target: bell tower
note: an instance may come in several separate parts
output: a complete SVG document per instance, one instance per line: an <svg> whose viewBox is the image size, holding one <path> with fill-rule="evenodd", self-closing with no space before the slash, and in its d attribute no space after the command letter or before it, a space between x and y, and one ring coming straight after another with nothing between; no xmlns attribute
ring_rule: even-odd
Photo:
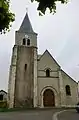
<svg viewBox="0 0 79 120"><path fill-rule="evenodd" d="M29 46L32 47L30 46L37 47L37 34L33 31L29 18L27 12L25 16L25 17L18 31L16 31L15 36L15 45L22 45Z"/></svg>
<svg viewBox="0 0 79 120"><path fill-rule="evenodd" d="M37 107L37 76L37 34L33 31L27 12L22 23L18 31L15 32L15 44L13 48L12 58L11 61L9 77L8 92L8 100L9 108L18 107L26 107L24 106L33 107Z"/></svg>

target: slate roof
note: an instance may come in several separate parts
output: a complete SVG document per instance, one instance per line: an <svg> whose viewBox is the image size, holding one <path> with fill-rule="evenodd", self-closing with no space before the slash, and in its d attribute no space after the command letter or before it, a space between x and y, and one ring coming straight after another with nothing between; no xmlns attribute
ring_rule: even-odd
<svg viewBox="0 0 79 120"><path fill-rule="evenodd" d="M33 29L31 24L27 13L26 14L22 23L19 29L19 32L22 32L26 33L26 32L30 33L34 33Z"/></svg>

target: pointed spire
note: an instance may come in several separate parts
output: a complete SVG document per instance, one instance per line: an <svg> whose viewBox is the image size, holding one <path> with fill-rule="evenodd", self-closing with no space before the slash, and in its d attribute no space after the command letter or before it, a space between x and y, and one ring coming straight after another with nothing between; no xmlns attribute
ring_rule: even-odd
<svg viewBox="0 0 79 120"><path fill-rule="evenodd" d="M31 25L28 15L27 11L26 14L22 23L20 27L19 31L22 32L34 33L34 32Z"/></svg>

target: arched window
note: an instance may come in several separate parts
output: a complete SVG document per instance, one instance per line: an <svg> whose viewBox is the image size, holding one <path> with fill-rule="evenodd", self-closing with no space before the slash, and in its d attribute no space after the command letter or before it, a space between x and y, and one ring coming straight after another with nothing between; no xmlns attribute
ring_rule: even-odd
<svg viewBox="0 0 79 120"><path fill-rule="evenodd" d="M30 39L27 39L27 45L30 45Z"/></svg>
<svg viewBox="0 0 79 120"><path fill-rule="evenodd" d="M46 77L50 77L50 70L48 68L46 71Z"/></svg>
<svg viewBox="0 0 79 120"><path fill-rule="evenodd" d="M23 38L23 45L26 45L26 40L27 39Z"/></svg>
<svg viewBox="0 0 79 120"><path fill-rule="evenodd" d="M71 94L70 86L68 85L67 84L65 88L66 90L66 95L70 96Z"/></svg>

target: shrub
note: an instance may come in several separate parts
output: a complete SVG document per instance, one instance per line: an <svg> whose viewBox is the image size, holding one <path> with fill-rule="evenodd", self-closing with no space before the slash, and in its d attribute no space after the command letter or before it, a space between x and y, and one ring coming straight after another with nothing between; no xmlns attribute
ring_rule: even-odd
<svg viewBox="0 0 79 120"><path fill-rule="evenodd" d="M0 101L0 108L7 108L7 101Z"/></svg>

